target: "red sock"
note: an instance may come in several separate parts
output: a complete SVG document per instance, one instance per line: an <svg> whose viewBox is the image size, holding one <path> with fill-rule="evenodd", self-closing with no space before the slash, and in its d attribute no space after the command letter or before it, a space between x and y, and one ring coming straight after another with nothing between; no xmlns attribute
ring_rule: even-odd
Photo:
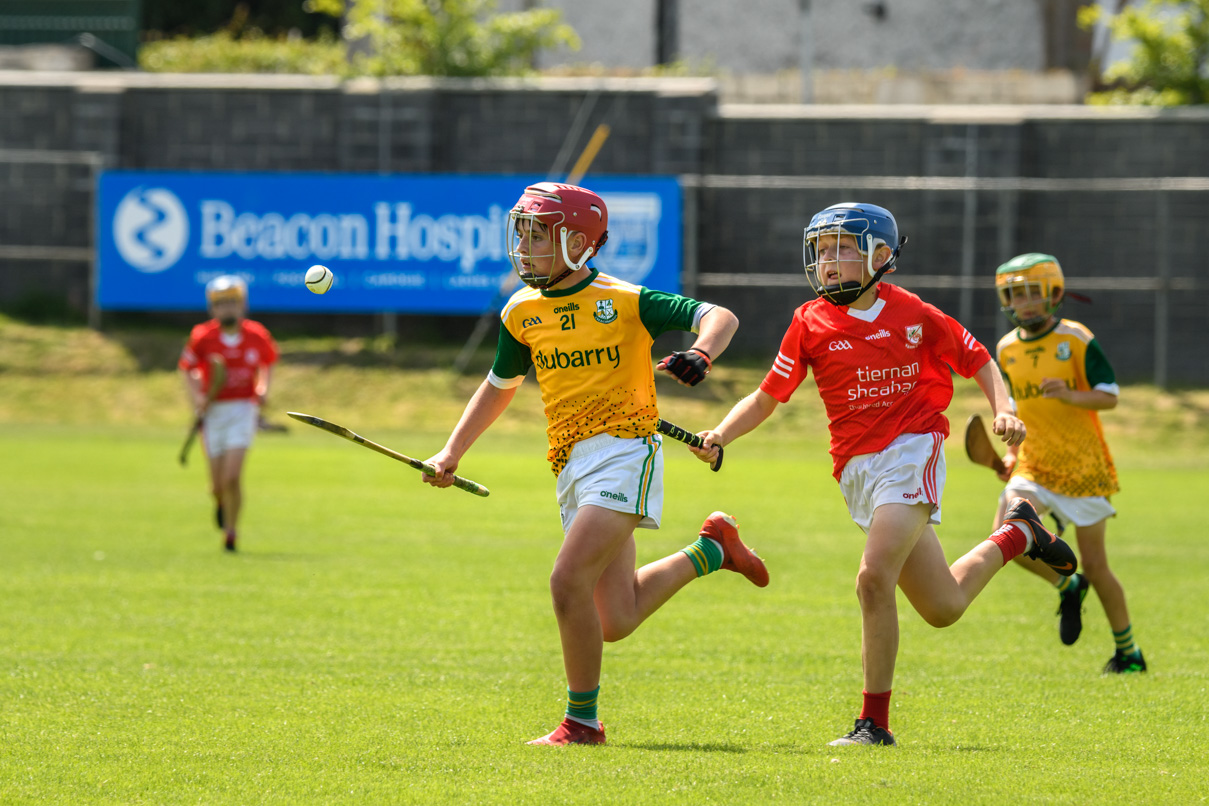
<svg viewBox="0 0 1209 806"><path fill-rule="evenodd" d="M872 719L878 727L889 730L888 721L888 712L892 690L888 690L882 693L871 693L863 690L863 706L859 718L864 719Z"/></svg>
<svg viewBox="0 0 1209 806"><path fill-rule="evenodd" d="M1002 526L987 538L998 546L1003 555L1005 565L1011 560L1023 554L1027 547L1028 537L1020 526L1009 523Z"/></svg>

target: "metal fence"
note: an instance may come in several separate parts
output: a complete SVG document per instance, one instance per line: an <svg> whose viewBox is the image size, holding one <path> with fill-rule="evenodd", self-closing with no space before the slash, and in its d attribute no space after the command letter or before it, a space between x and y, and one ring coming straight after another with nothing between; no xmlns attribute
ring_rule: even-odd
<svg viewBox="0 0 1209 806"><path fill-rule="evenodd" d="M59 44L76 44L90 49L109 62L127 67L135 64L141 18L142 0L0 0L0 45Z"/></svg>
<svg viewBox="0 0 1209 806"><path fill-rule="evenodd" d="M684 282L686 293L726 304L744 321L734 346L756 356L775 349L793 308L813 296L801 267L801 231L813 213L838 201L856 198L890 208L910 241L892 281L921 295L964 323L985 344L992 345L1008 327L993 292L994 268L1015 254L1036 250L1057 255L1065 270L1069 289L1092 296L1093 307L1069 304L1062 313L1091 327L1126 381L1151 381L1157 386L1209 384L1209 360L1203 347L1209 328L1198 300L1209 284L1200 272L1209 219L1209 178L1064 179L955 177L686 175L681 178L684 191ZM96 306L95 189L103 157L92 151L0 150L0 296L12 299L29 288L78 300L94 328L101 322Z"/></svg>
<svg viewBox="0 0 1209 806"><path fill-rule="evenodd" d="M1156 386L1209 383L1209 360L1199 345L1209 329L1193 295L1209 286L1199 271L1209 212L1209 177L1086 179L949 177L704 175L685 177L685 278L689 293L746 308L745 325L769 331L762 337L774 348L789 319L781 315L812 296L801 265L802 230L813 213L841 200L869 201L891 209L910 241L890 281L914 291L952 315L990 346L1009 328L993 292L995 267L1018 253L1037 251L1055 254L1064 267L1068 288L1094 298L1091 308L1068 303L1062 315L1088 323L1135 380L1143 369Z"/></svg>

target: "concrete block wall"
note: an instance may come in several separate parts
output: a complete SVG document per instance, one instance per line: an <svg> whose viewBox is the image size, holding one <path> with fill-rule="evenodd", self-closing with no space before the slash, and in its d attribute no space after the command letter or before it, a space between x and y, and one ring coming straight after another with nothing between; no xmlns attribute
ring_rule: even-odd
<svg viewBox="0 0 1209 806"><path fill-rule="evenodd" d="M409 79L340 81L299 77L175 76L135 74L0 74L0 305L10 308L32 295L58 295L79 311L87 304L88 267L82 260L34 260L15 255L12 247L90 247L91 159L104 167L172 170L409 172L548 174L563 152L560 174L567 171L597 125L607 122L612 134L591 168L594 174L657 174L789 177L959 177L1076 179L1209 175L1209 112L1038 107L926 107L720 106L714 82L700 79L518 79L501 81ZM737 273L801 275L801 231L814 212L840 200L866 200L892 209L909 241L894 279L910 289L912 276L956 276L969 264L987 286L973 294L943 287L918 290L954 315L964 307L973 334L990 345L1006 327L990 288L991 271L1018 251L1057 253L1075 291L1081 279L1117 278L1118 286L1154 276L1164 260L1178 284L1168 297L1172 344L1193 343L1205 333L1200 314L1188 301L1206 286L1199 271L1203 224L1209 217L1209 192L1075 192L864 189L838 179L835 187L792 189L757 182L742 188L702 187L696 193L696 228L690 235L701 274ZM1066 310L1096 330L1126 380L1147 380L1154 365L1155 294L1122 288L1094 292L1095 304ZM739 352L767 358L775 349L792 308L812 295L804 286L754 287L701 286L699 295L733 307L744 321L734 347ZM1209 384L1209 368L1194 350L1172 350L1168 355L1172 382ZM564 150L567 133L577 125L580 135ZM966 227L973 227L972 251L965 247Z"/></svg>

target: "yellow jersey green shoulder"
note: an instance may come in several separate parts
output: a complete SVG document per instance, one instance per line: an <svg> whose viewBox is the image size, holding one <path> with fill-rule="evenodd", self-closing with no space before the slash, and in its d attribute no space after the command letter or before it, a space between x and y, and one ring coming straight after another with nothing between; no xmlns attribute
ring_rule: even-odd
<svg viewBox="0 0 1209 806"><path fill-rule="evenodd" d="M561 471L575 442L605 433L620 437L643 437L653 434L658 417L651 350L655 337L670 330L695 331L703 314L714 306L680 295L653 290L594 271L572 288L553 290L522 289L513 295L502 310L499 342L489 381L500 389L518 386L533 365L543 399L549 443L548 458L555 474Z"/></svg>
<svg viewBox="0 0 1209 806"><path fill-rule="evenodd" d="M1000 340L997 347L998 364L1017 407L1017 413L1026 425L1027 435L1019 450L1017 466L1013 473L1028 479L1056 493L1072 497L1109 496L1119 490L1117 474L1096 412L1042 396L1040 383L1047 378L1059 378L1072 390L1084 391L1094 389L1120 394L1114 372L1090 330L1079 322L1061 319L1049 331L1033 336L1015 328Z"/></svg>

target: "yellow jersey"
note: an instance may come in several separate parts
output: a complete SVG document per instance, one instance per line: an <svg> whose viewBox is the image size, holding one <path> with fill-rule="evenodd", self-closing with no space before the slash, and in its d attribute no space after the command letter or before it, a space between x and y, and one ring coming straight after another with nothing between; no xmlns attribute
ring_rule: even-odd
<svg viewBox="0 0 1209 806"><path fill-rule="evenodd" d="M1022 476L1058 494L1075 497L1108 496L1119 490L1117 474L1096 412L1042 396L1040 386L1043 378L1060 378L1071 390L1084 391L1096 389L1119 395L1119 389L1112 369L1090 330L1079 322L1062 319L1046 332L1033 337L1017 328L1002 338L997 345L998 363L1016 405L1018 415L1026 425L1028 435L1020 447L1013 476Z"/></svg>
<svg viewBox="0 0 1209 806"><path fill-rule="evenodd" d="M714 306L682 296L653 290L593 271L583 281L568 289L540 290L526 287L514 293L503 309L496 357L487 380L499 389L517 387L533 365L542 394L549 445L548 459L556 476L561 470L574 443L604 433L620 437L645 437L654 433L658 416L651 349L655 337L670 330L696 331L702 315Z"/></svg>

